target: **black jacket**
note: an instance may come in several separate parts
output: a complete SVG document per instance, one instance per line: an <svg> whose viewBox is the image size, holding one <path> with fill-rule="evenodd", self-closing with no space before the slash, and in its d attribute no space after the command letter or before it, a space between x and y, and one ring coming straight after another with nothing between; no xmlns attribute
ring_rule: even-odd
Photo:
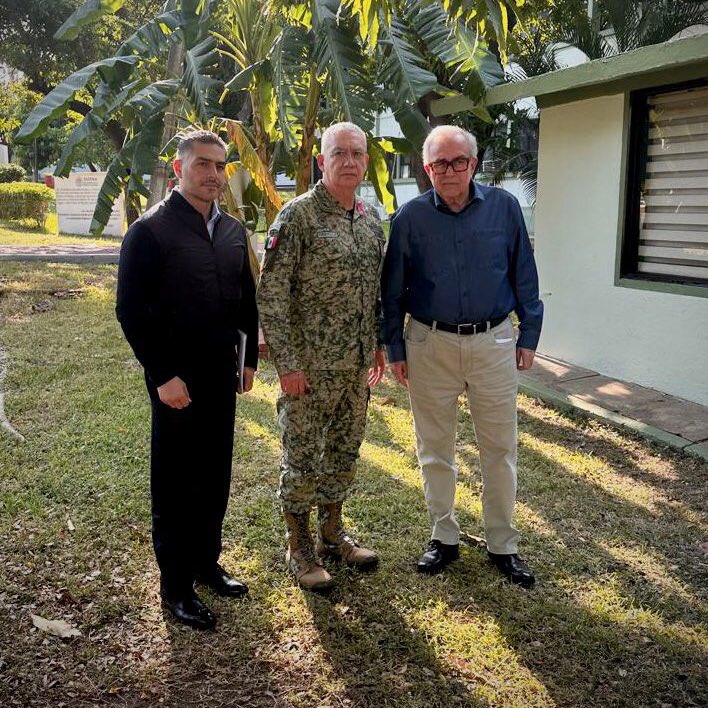
<svg viewBox="0 0 708 708"><path fill-rule="evenodd" d="M146 212L127 232L121 250L118 277L116 313L127 339L152 382L158 387L175 376L184 376L218 362L232 359L240 328L247 336L245 365L256 369L258 354L258 317L255 298L255 286L249 263L245 228L234 217L221 213L210 239L204 219L176 189L170 197Z"/></svg>

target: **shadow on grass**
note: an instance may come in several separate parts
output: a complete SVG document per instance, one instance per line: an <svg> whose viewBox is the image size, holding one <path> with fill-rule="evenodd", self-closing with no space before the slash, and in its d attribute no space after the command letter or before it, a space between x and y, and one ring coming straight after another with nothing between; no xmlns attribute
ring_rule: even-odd
<svg viewBox="0 0 708 708"><path fill-rule="evenodd" d="M466 551L441 581L417 577L412 566L429 533L422 491L388 475L382 467L360 463L357 488L374 489L377 497L387 499L385 506L374 505L357 493L346 505L350 523L382 552L382 570L362 579L348 571L337 573L338 587L330 601L309 597L308 604L322 644L356 705L440 705L463 700L469 705L485 704L473 674L450 682L451 669L441 665L433 648L442 641L432 620L429 633L410 623L397 607L412 592L416 597L401 604L419 607L433 600L465 618L484 618L498 626L521 667L538 678L551 700L563 705L650 705L650 695L692 706L706 687L700 670L706 655L688 621L700 622L701 575L674 563L669 551L682 541L697 539L698 526L680 518L668 525L661 513L624 499L523 443L519 446L523 502L551 531L524 530L524 544L540 572L540 587L529 593L505 583L487 563L484 551ZM573 451L578 432L521 415L521 429L532 427L530 434ZM643 551L649 547L666 577L657 577L609 553L607 546ZM467 445L473 437L471 422L462 414L460 455L472 470L479 468ZM481 520L464 509L457 511L463 528L481 529ZM374 410L375 436L386 439L385 418ZM617 445L605 462L612 467L625 458ZM671 591L677 576L686 587L685 593Z"/></svg>
<svg viewBox="0 0 708 708"><path fill-rule="evenodd" d="M268 626L254 621L253 615L249 611L250 622L233 622L233 617L225 617L225 601L216 601L209 593L202 590L199 595L213 607L219 606L223 614L215 632L201 632L178 624L166 617L169 647L168 666L162 703L168 706L199 708L206 706L227 706L235 708L271 708L275 705L286 705L278 697L279 689L267 661L260 660L254 649L270 631ZM251 602L248 600L229 600L234 606L229 613L240 611L237 605Z"/></svg>
<svg viewBox="0 0 708 708"><path fill-rule="evenodd" d="M642 459L640 453L628 456L626 448L615 443L605 435L594 433L586 427L582 430L575 429L569 420L555 418L552 424L529 411L520 415L519 423L520 431L526 431L545 442L561 446L570 451L579 451L586 455L592 456L612 467L613 471L625 476L633 481L653 486L669 497L681 497L684 503L690 504L691 510L700 513L705 513L705 496L699 486L693 494L687 486L691 481L691 475L699 476L702 468L708 474L708 464L701 459L656 446L654 450L655 454L661 455L667 467L666 473L659 476L646 470L642 465ZM646 440L640 440L643 448L652 447L652 443ZM575 422L582 423L586 420L579 415Z"/></svg>

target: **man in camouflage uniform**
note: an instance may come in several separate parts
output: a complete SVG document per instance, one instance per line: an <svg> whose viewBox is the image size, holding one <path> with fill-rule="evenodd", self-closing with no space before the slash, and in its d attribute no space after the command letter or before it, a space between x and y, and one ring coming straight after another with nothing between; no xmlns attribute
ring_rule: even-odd
<svg viewBox="0 0 708 708"><path fill-rule="evenodd" d="M279 495L288 529L287 565L304 589L327 590L334 583L317 556L335 557L359 568L373 568L379 560L373 551L360 547L341 527L342 504L351 484L364 431L370 386L378 383L386 369L382 350L377 350L379 277L384 254L384 236L376 211L356 198L355 190L362 181L368 161L365 133L351 123L338 123L324 131L318 163L324 177L311 190L286 204L269 231L258 294L259 309L265 338L280 378L282 392L276 404L283 443ZM318 507L318 541L315 549L309 527L309 512L315 503Z"/></svg>

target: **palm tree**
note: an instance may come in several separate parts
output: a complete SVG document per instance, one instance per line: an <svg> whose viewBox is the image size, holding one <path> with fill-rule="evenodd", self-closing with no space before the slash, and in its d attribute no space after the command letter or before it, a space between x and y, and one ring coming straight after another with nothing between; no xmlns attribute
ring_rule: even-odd
<svg viewBox="0 0 708 708"><path fill-rule="evenodd" d="M581 50L591 59L606 57L632 50L637 48L667 41L684 29L693 25L708 23L708 5L700 0L654 0L650 2L635 0L597 0L596 9L591 18L582 8L577 8L569 25L559 32L558 39L569 43Z"/></svg>

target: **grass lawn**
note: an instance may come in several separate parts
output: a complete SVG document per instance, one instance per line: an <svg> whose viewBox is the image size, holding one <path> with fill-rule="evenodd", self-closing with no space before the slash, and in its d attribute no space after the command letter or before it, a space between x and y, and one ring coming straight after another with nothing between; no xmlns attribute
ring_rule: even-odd
<svg viewBox="0 0 708 708"><path fill-rule="evenodd" d="M429 534L407 398L391 383L374 392L355 492L345 511L352 530L381 553L381 569L367 576L336 568L337 589L328 599L302 593L283 569L284 536L275 496L279 455L274 406L277 384L274 370L264 366L252 394L239 400L232 497L225 527L224 565L252 587L246 601L229 601L203 593L221 619L215 633L199 633L165 621L160 608L150 537L148 476L149 410L140 372L113 318L115 267L0 263L0 343L6 355L5 404L9 420L27 440L23 443L0 434L0 706L213 706L325 708L544 706L703 706L708 693L707 570L706 463L581 418L569 417L527 398L520 398L520 482L518 524L539 582L532 592L505 584L486 563L483 550L470 542L445 576L422 578L413 568ZM459 518L466 533L480 536L479 467L469 414L459 407ZM44 634L32 626L31 613L78 626L82 636L64 640ZM55 292L73 293L76 297L53 298Z"/></svg>
<svg viewBox="0 0 708 708"><path fill-rule="evenodd" d="M73 235L57 235L57 214L50 214L43 229L38 229L34 221L14 221L0 220L0 246L8 245L19 246L69 245L69 244L106 246L107 245L119 245L122 239L108 236L98 238L89 236Z"/></svg>

